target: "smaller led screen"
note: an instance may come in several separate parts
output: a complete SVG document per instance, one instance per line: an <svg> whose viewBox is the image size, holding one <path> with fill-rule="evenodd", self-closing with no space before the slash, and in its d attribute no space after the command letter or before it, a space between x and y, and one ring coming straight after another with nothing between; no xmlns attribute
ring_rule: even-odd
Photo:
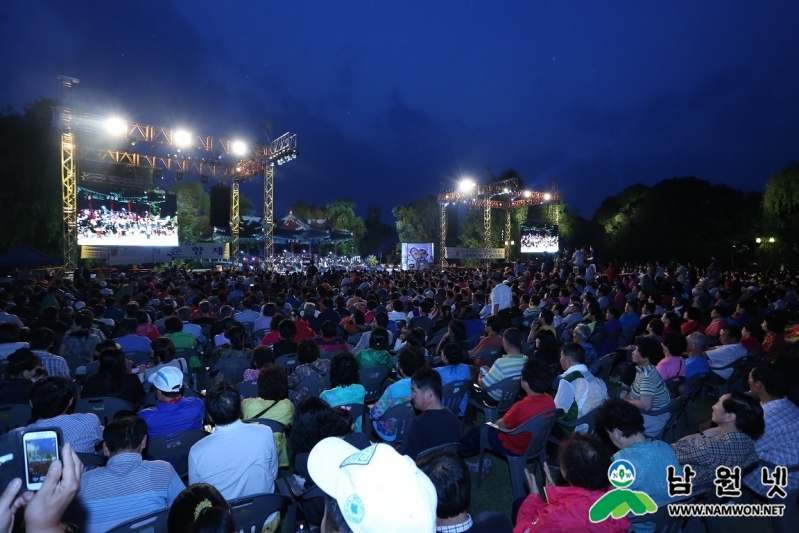
<svg viewBox="0 0 799 533"><path fill-rule="evenodd" d="M542 252L557 253L559 250L558 235L558 225L541 224L539 225L521 225L521 253L544 253Z"/></svg>

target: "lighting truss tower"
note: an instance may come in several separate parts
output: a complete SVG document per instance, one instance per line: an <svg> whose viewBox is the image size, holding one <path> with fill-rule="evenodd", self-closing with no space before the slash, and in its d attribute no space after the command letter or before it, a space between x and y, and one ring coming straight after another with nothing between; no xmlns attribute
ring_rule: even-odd
<svg viewBox="0 0 799 533"><path fill-rule="evenodd" d="M77 267L78 261L77 230L77 188L75 146L75 138L72 128L72 113L70 107L63 105L56 110L56 124L61 132L61 166L63 231L63 252L65 275L71 275ZM79 83L78 79L67 76L58 75L62 103L70 102L72 98L70 89Z"/></svg>
<svg viewBox="0 0 799 533"><path fill-rule="evenodd" d="M230 230L231 234L230 247L230 256L231 260L234 265L238 259L239 249L240 212L240 182L238 179L234 179L231 185L231 211Z"/></svg>
<svg viewBox="0 0 799 533"><path fill-rule="evenodd" d="M263 222L264 242L264 259L268 267L271 267L274 263L274 164L282 165L296 158L298 154L297 147L297 135L287 132L271 142L268 151L268 160L265 165L264 178L264 218Z"/></svg>
<svg viewBox="0 0 799 533"><path fill-rule="evenodd" d="M490 248L491 226L491 208L503 209L506 213L505 226L505 240L510 241L511 221L511 210L520 207L550 203L558 203L562 200L555 190L551 192L541 192L522 190L518 179L514 178L507 180L487 183L464 190L447 190L440 193L437 198L440 208L442 244L446 238L446 206L450 204L457 204L464 203L470 209L483 209L484 235L483 246L486 254L485 258L488 263L488 252ZM506 244L505 256L509 259L510 249ZM442 251L442 265L444 260Z"/></svg>

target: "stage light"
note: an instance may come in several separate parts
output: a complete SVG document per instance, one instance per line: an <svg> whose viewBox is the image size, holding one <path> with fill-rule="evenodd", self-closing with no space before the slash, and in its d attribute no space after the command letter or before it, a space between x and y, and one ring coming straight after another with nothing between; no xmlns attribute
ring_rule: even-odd
<svg viewBox="0 0 799 533"><path fill-rule="evenodd" d="M532 193L530 192L532 191L524 191L523 195L525 199L526 198L530 198Z"/></svg>
<svg viewBox="0 0 799 533"><path fill-rule="evenodd" d="M756 238L756 243L760 244L762 241L763 240L759 237Z"/></svg>
<svg viewBox="0 0 799 533"><path fill-rule="evenodd" d="M187 146L191 144L191 134L184 130L175 130L173 138L173 142L179 146Z"/></svg>
<svg viewBox="0 0 799 533"><path fill-rule="evenodd" d="M204 174L203 173L200 177L201 179L201 183L203 184L207 184L209 181L209 176Z"/></svg>
<svg viewBox="0 0 799 533"><path fill-rule="evenodd" d="M176 181L182 181L184 177L184 172L179 172L181 171L177 172L176 173L175 177Z"/></svg>
<svg viewBox="0 0 799 533"><path fill-rule="evenodd" d="M770 243L774 243L775 241L776 240L772 237L770 237L768 242Z"/></svg>
<svg viewBox="0 0 799 533"><path fill-rule="evenodd" d="M115 117L111 117L106 120L104 124L104 130L108 133L112 135L121 135L126 133L127 129L126 122L119 118Z"/></svg>
<svg viewBox="0 0 799 533"><path fill-rule="evenodd" d="M458 190L462 193L468 193L472 191L475 187L475 182L470 179L463 179L458 186Z"/></svg>
<svg viewBox="0 0 799 533"><path fill-rule="evenodd" d="M545 193L543 196L543 197L545 201L549 201L551 198L551 194L549 193Z"/></svg>
<svg viewBox="0 0 799 533"><path fill-rule="evenodd" d="M244 142L240 141L233 141L231 144L231 149L234 155L242 156L247 153L247 146Z"/></svg>
<svg viewBox="0 0 799 533"><path fill-rule="evenodd" d="M136 146L138 142L138 139L135 137L129 135L127 138L128 144L133 147L134 146Z"/></svg>

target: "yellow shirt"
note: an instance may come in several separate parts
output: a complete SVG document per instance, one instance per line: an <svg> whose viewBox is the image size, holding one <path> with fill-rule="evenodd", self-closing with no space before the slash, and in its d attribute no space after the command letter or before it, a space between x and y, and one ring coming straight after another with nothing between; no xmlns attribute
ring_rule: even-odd
<svg viewBox="0 0 799 533"><path fill-rule="evenodd" d="M267 419L276 421L286 426L292 423L294 412L294 405L289 399L283 399L278 402L259 418ZM242 400L242 416L244 420L253 418L266 408L272 406L275 402L271 400L265 400L259 397L257 398L250 398ZM287 445L285 433L274 433L275 442L279 452L279 467L288 467L289 463L287 453Z"/></svg>

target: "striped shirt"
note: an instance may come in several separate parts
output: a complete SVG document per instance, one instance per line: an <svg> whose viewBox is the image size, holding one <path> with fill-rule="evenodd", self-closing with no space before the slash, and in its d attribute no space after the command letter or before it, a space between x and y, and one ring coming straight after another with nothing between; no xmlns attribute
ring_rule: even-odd
<svg viewBox="0 0 799 533"><path fill-rule="evenodd" d="M498 283L493 289L490 294L491 302L492 306L497 306L499 311L510 308L512 304L512 295L510 287L503 283Z"/></svg>
<svg viewBox="0 0 799 533"><path fill-rule="evenodd" d="M130 452L122 452L111 457L106 466L87 471L82 475L80 491L77 496L76 501L86 533L102 533L134 518L168 508L185 486L170 463L163 461L143 461L141 454Z"/></svg>
<svg viewBox="0 0 799 533"><path fill-rule="evenodd" d="M27 427L28 430L50 427L57 427L62 430L64 441L70 444L76 453L94 453L96 443L102 442L103 427L95 414L91 413L76 413L70 415L64 414L48 419L40 419Z"/></svg>
<svg viewBox="0 0 799 533"><path fill-rule="evenodd" d="M489 371L483 378L483 384L486 389L495 384L507 378L520 376L523 366L528 358L522 354L507 354L496 360ZM498 401L502 398L499 390L488 392L491 397Z"/></svg>
<svg viewBox="0 0 799 533"><path fill-rule="evenodd" d="M631 386L631 390L629 396L632 399L638 399L642 396L648 396L653 398L652 409L655 410L666 406L670 401L670 396L667 388L656 368L652 364L645 367L636 367L636 376Z"/></svg>
<svg viewBox="0 0 799 533"><path fill-rule="evenodd" d="M38 356L41 360L42 367L47 371L48 376L57 376L70 378L69 368L64 358L57 355L54 355L42 350L32 350L34 354Z"/></svg>

